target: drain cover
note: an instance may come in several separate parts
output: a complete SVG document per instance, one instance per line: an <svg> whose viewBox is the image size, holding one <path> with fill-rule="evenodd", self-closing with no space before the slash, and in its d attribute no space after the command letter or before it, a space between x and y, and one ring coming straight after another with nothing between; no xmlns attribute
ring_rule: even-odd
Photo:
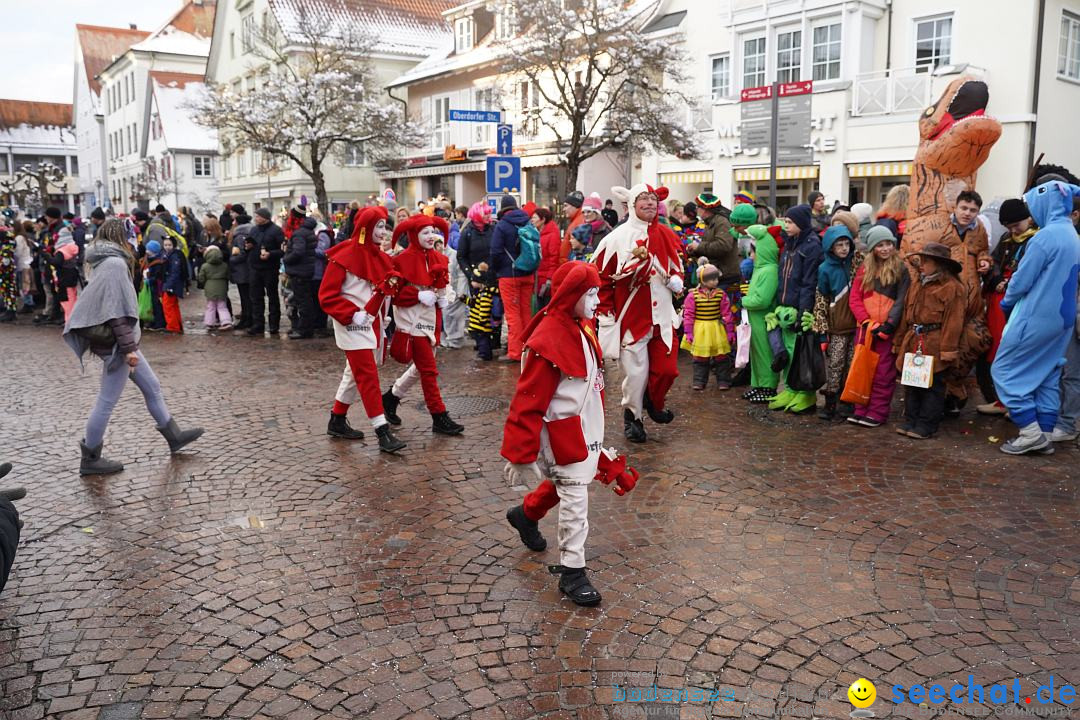
<svg viewBox="0 0 1080 720"><path fill-rule="evenodd" d="M443 397L448 412L452 418L477 416L503 409L507 406L503 400L495 398L478 396ZM420 411L426 411L426 405L421 401L414 406Z"/></svg>

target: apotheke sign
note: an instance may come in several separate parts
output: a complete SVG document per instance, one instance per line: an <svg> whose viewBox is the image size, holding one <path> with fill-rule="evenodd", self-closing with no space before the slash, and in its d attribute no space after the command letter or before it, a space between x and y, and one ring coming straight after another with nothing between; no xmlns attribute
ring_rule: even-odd
<svg viewBox="0 0 1080 720"><path fill-rule="evenodd" d="M743 148L739 142L741 135L741 121L736 121L731 123L716 125L717 136L720 141L717 152L718 158L733 158L739 156L768 156L768 146ZM812 133L810 144L815 153L826 152L834 152L838 149L836 136L832 134L835 124L838 118L836 114L811 116L810 125ZM734 138L734 143L728 140Z"/></svg>

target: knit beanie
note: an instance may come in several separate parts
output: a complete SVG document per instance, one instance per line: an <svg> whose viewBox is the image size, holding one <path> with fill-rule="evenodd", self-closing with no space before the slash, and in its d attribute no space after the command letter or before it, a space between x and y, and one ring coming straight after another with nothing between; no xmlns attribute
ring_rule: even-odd
<svg viewBox="0 0 1080 720"><path fill-rule="evenodd" d="M747 226L757 223L758 217L756 209L751 205L745 203L741 203L733 208L729 220L732 225Z"/></svg>
<svg viewBox="0 0 1080 720"><path fill-rule="evenodd" d="M500 203L500 211L510 209L516 208L518 207L516 199L511 195L507 194L502 196Z"/></svg>
<svg viewBox="0 0 1080 720"><path fill-rule="evenodd" d="M156 255L160 254L162 250L162 246L159 242L155 240L150 240L146 245L146 250L149 255Z"/></svg>
<svg viewBox="0 0 1080 720"><path fill-rule="evenodd" d="M594 192L584 199L582 207L583 210L591 210L599 214L602 208L602 203L601 198L598 194Z"/></svg>
<svg viewBox="0 0 1080 720"><path fill-rule="evenodd" d="M582 207L584 200L584 196L580 191L574 190L569 193L564 199L564 202L580 209Z"/></svg>
<svg viewBox="0 0 1080 720"><path fill-rule="evenodd" d="M832 222L840 221L850 231L852 239L859 234L859 220L854 212L841 210L832 214Z"/></svg>
<svg viewBox="0 0 1080 720"><path fill-rule="evenodd" d="M870 221L873 214L873 207L868 203L857 203L851 206L852 213L856 216L860 224L864 222Z"/></svg>
<svg viewBox="0 0 1080 720"><path fill-rule="evenodd" d="M697 206L711 210L722 206L720 198L711 193L701 193L696 198Z"/></svg>
<svg viewBox="0 0 1080 720"><path fill-rule="evenodd" d="M744 190L739 190L734 196L734 201L737 203L746 203L752 205L756 203L756 197L748 191Z"/></svg>
<svg viewBox="0 0 1080 720"><path fill-rule="evenodd" d="M1025 202L1021 199L1012 198L1004 201L1001 206L999 212L999 220L1002 225L1006 225L1021 221L1031 217L1030 213Z"/></svg>
<svg viewBox="0 0 1080 720"><path fill-rule="evenodd" d="M880 225L875 225L869 229L863 239L867 246L868 251L872 251L878 243L885 241L889 241L896 245L896 238L888 228Z"/></svg>
<svg viewBox="0 0 1080 720"><path fill-rule="evenodd" d="M266 220L272 220L272 213L267 207L261 207L255 210L255 214L262 218Z"/></svg>

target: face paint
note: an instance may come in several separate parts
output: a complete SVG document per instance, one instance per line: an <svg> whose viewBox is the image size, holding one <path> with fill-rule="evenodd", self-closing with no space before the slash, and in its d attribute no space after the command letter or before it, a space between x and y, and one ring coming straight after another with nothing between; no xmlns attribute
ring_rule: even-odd
<svg viewBox="0 0 1080 720"><path fill-rule="evenodd" d="M389 239L390 234L388 230L386 221L380 219L373 228L373 239L377 244L382 245L385 240Z"/></svg>
<svg viewBox="0 0 1080 720"><path fill-rule="evenodd" d="M590 320L594 318L597 309L599 305L599 288L591 288L581 296L575 305L574 310L574 316L581 319Z"/></svg>
<svg viewBox="0 0 1080 720"><path fill-rule="evenodd" d="M441 238L441 236L435 228L431 226L427 226L420 230L418 237L421 246L425 249L432 249L436 239Z"/></svg>

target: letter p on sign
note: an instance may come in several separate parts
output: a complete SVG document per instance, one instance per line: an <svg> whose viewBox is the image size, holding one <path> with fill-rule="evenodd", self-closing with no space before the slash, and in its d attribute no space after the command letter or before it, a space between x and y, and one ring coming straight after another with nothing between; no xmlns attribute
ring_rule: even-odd
<svg viewBox="0 0 1080 720"><path fill-rule="evenodd" d="M512 156L508 157L496 157L491 156L487 157L486 172L487 194L518 192L521 187L521 158Z"/></svg>

